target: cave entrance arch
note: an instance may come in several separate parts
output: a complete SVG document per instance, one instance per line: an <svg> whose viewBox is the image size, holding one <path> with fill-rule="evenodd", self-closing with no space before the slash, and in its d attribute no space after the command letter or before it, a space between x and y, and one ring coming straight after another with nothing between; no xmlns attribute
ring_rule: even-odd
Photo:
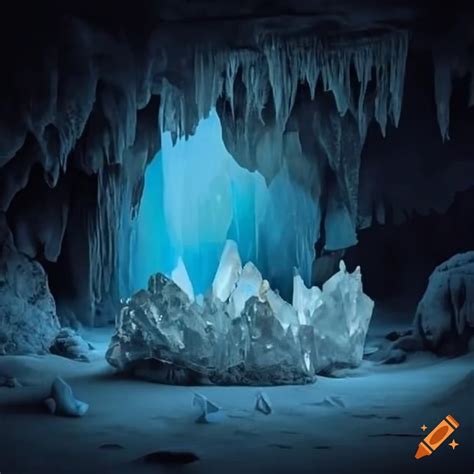
<svg viewBox="0 0 474 474"><path fill-rule="evenodd" d="M291 178L284 166L269 184L258 171L252 172L239 166L224 145L220 120L216 110L212 109L208 117L200 121L194 135L186 139L179 139L174 145L170 132L162 133L162 149L147 168L144 189L138 214L132 222L131 238L125 242L129 263L121 268L121 292L124 296L145 286L150 275L159 272L169 275L182 259L196 294L204 294L211 285L226 239L237 241L242 260L254 262L265 277L286 296L290 298L294 267L302 275L307 285L311 284L311 270L314 257L314 247L319 231L319 210L308 192Z"/></svg>

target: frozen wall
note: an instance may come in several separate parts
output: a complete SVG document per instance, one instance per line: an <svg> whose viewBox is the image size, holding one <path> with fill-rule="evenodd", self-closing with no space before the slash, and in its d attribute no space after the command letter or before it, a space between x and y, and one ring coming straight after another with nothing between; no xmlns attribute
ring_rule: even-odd
<svg viewBox="0 0 474 474"><path fill-rule="evenodd" d="M444 139L449 131L453 144L462 148L466 142L455 133L460 75L469 89L460 102L473 105L473 68L468 46L472 29L468 20L430 33L418 31L418 24L386 23L385 12L375 23L364 15L348 15L338 10L328 23L326 13L299 18L214 23L223 27L210 28L208 23L143 24L148 15L137 15L136 31L120 27L120 18L107 14L97 22L58 12L56 16L43 8L31 16L29 27L19 29L5 15L4 46L5 73L0 79L0 213L5 216L19 251L46 263L52 292L58 304L86 325L106 324L116 305L120 272L122 288L131 288L129 278L176 258L174 250L152 257L144 240L154 233L128 227L140 204L146 166L159 149L158 124L176 139L193 135L200 120L215 106L222 122L226 148L241 166L261 173L275 198L290 197L275 206L286 206L293 197L299 203L294 215L288 212L280 227L255 223L257 209L263 223L272 210L253 205L245 186L232 185L233 215L228 234L240 232L243 257L254 252L264 273L278 276L291 260L306 268L312 240L305 233L318 235L318 215L322 221L316 268L319 273L324 252L340 252L357 242L357 231L385 218L393 207L403 219L409 206L411 212L446 206L471 175L465 167L461 185L450 179L446 168L456 167L457 155L446 144L438 146L445 165L441 169L419 135L407 137L417 154L398 153L389 138L390 156L380 152L371 163L361 153L370 122L391 136L401 113L406 58L410 39L410 55L417 49L429 62L426 76L421 76L418 58L411 66L408 76L422 79L412 99L405 100L401 124L406 123L407 102L423 112L422 122L436 114ZM303 191L282 177L285 173L310 192L316 204L314 227L300 228L302 208L312 213L311 202ZM437 101L434 115L420 101L421 91ZM148 258L125 259L138 245ZM311 173L303 171L302 159L313 167ZM435 128L425 136L430 140L439 133ZM418 119L409 128L419 132ZM158 237L168 238L162 229ZM24 11L18 15L24 24ZM410 178L410 192L405 192Z"/></svg>
<svg viewBox="0 0 474 474"><path fill-rule="evenodd" d="M200 122L195 134L186 140L181 138L173 146L171 134L167 132L162 134L162 149L148 168L141 205L130 239L130 265L121 271L129 273L122 276L122 293L127 294L145 286L149 276L159 270L169 276L181 256L187 269L196 294L203 294L210 288L225 241L229 237L238 243L243 261L254 261L266 277L287 293L291 287L294 267L298 268L309 285L311 277L311 269L319 223L318 210L308 193L291 179L285 166L268 186L260 173L249 171L239 166L223 145L220 120L213 109L208 118Z"/></svg>

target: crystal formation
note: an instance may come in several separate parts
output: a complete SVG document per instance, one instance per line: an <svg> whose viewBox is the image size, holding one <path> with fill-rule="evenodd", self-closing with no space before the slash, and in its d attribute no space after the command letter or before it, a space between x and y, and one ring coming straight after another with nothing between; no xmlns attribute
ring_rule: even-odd
<svg viewBox="0 0 474 474"><path fill-rule="evenodd" d="M373 308L373 301L362 292L361 274L358 268L351 274L347 272L342 261L338 272L324 284L322 291L317 288L307 289L298 274L295 278L293 306L286 302L272 288L250 261L241 269L236 243L228 242L225 246L214 283L200 305L191 300L186 292L164 275L156 274L150 278L147 290L141 290L125 302L116 321L116 330L107 353L109 363L121 370L131 370L140 376L146 364L146 378L169 383L210 383L226 385L258 385L301 384L313 381L316 373L326 373L338 367L357 367L362 360L364 343Z"/></svg>

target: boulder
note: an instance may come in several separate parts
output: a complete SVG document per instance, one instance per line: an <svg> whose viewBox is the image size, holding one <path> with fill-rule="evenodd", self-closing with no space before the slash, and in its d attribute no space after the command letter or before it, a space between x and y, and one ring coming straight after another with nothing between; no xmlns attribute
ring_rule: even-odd
<svg viewBox="0 0 474 474"><path fill-rule="evenodd" d="M464 253L456 255L438 266L430 276L427 288L417 307L414 323L414 335L420 338L425 348L444 355L455 355L469 351L469 340L474 334L474 251Z"/></svg>
<svg viewBox="0 0 474 474"><path fill-rule="evenodd" d="M89 362L93 359L92 355L94 350L93 346L82 338L73 328L65 327L60 330L55 339L53 344L49 350L54 354L71 359L80 361Z"/></svg>
<svg viewBox="0 0 474 474"><path fill-rule="evenodd" d="M60 328L59 322L56 314L55 302L49 289L47 276L42 266L37 262L17 251L4 221L0 215L0 270L0 354L41 354L47 352Z"/></svg>

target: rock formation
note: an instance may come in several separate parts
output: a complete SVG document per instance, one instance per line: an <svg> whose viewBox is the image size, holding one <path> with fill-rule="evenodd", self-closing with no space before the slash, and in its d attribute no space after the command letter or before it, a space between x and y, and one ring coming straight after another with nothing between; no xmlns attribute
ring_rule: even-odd
<svg viewBox="0 0 474 474"><path fill-rule="evenodd" d="M468 252L456 255L441 264L435 269L430 277L426 291L418 305L414 322L414 334L421 338L426 348L442 354L451 355L462 353L473 348L474 322L474 252Z"/></svg>
<svg viewBox="0 0 474 474"><path fill-rule="evenodd" d="M7 229L0 216L0 354L35 354L48 352L51 345L59 330L59 323L56 313L55 303L49 289L47 276L41 265L18 251L15 247Z"/></svg>

